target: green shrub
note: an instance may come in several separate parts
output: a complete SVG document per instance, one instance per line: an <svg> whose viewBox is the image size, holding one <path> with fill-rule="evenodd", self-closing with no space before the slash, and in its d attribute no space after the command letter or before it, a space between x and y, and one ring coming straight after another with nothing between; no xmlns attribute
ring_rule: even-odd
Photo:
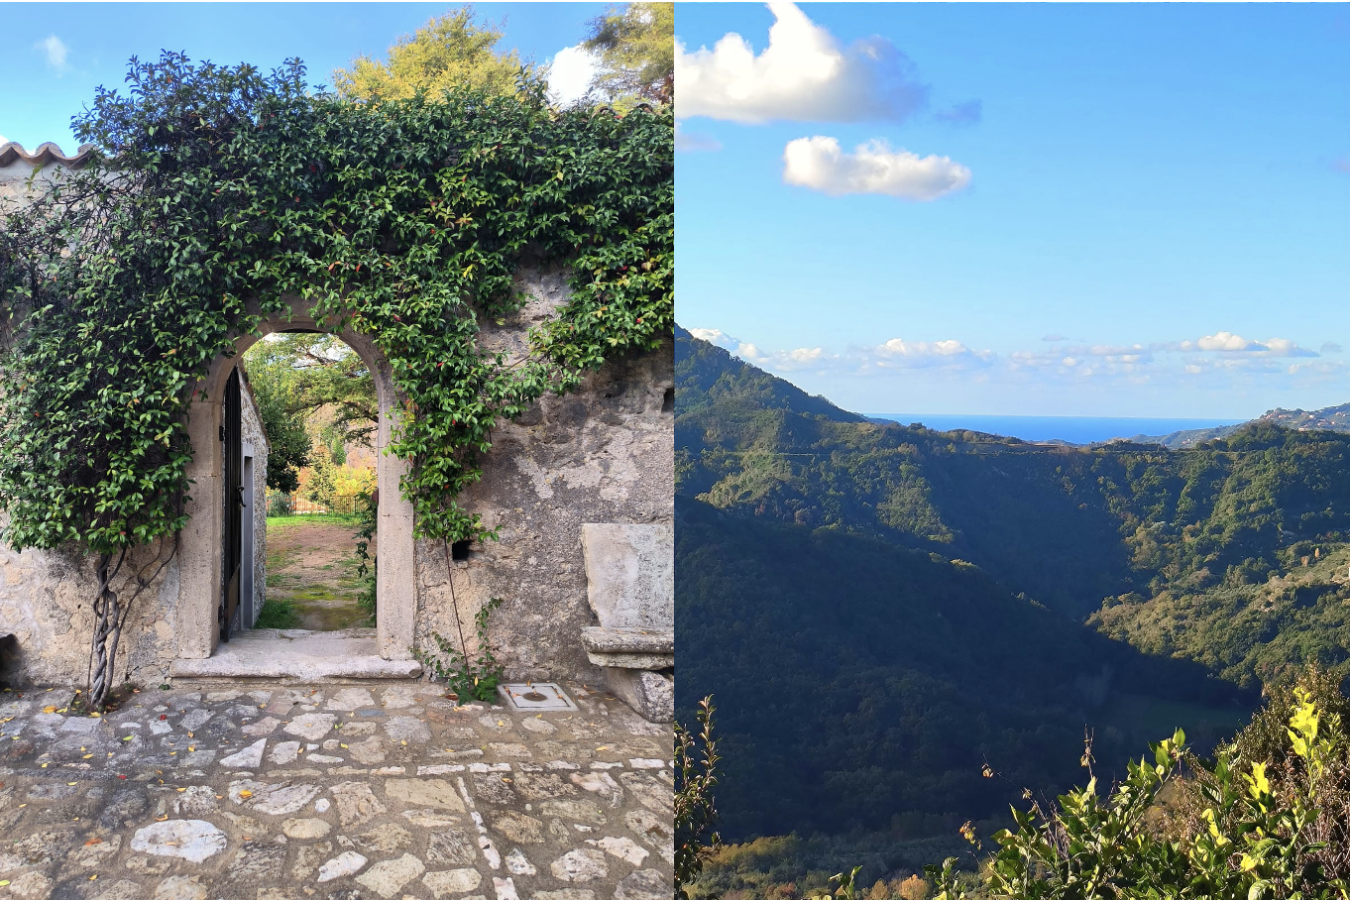
<svg viewBox="0 0 1350 900"><path fill-rule="evenodd" d="M264 604L253 627L258 628L274 628L283 629L296 627L300 621L300 612L294 601L287 599L267 599Z"/></svg>
<svg viewBox="0 0 1350 900"><path fill-rule="evenodd" d="M281 517L291 515L293 510L292 500L290 494L279 491L269 491L267 503L267 517Z"/></svg>
<svg viewBox="0 0 1350 900"><path fill-rule="evenodd" d="M1345 868L1346 750L1340 715L1320 708L1307 687L1294 688L1290 712L1278 750L1282 763L1242 758L1235 750L1243 741L1222 748L1211 768L1185 750L1183 732L1152 746L1152 758L1130 763L1128 777L1103 799L1091 777L1086 787L1067 793L1047 809L1035 801L1028 810L1012 809L1017 828L993 835L999 847L984 878L991 894L1015 900L1149 900L1176 898L1324 900L1350 897ZM1185 817L1193 826L1178 834L1171 827L1159 795L1178 778L1183 765L1196 773L1191 787L1196 803ZM955 881L954 857L926 871L940 889L934 900L955 900L969 896Z"/></svg>
<svg viewBox="0 0 1350 900"><path fill-rule="evenodd" d="M713 791L717 783L716 766L719 759L713 734L713 708L710 695L701 701L697 712L698 732L690 732L677 722L675 726L674 748L675 762L674 830L675 834L675 875L674 896L679 900L688 900L687 886L699 877L707 855L719 846L719 835L713 830L717 819Z"/></svg>
<svg viewBox="0 0 1350 900"><path fill-rule="evenodd" d="M410 648L415 658L445 684L461 703L469 700L486 701L493 700L504 671L497 662L487 638L488 619L492 611L501 604L500 598L492 598L474 615L479 656L471 660L461 631L461 647L457 648L438 633L433 632L432 637L445 657L444 661L416 647Z"/></svg>

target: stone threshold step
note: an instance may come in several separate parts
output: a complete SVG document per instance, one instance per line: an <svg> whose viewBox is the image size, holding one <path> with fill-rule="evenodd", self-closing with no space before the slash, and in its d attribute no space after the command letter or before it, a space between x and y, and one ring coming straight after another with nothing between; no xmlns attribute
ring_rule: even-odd
<svg viewBox="0 0 1350 900"><path fill-rule="evenodd" d="M175 678L199 680L293 680L306 683L376 679L409 679L419 677L423 669L415 659L383 659L376 651L375 629L350 629L332 632L295 630L255 629L236 635L227 643L220 643L212 656L205 659L174 659L170 666L170 675Z"/></svg>

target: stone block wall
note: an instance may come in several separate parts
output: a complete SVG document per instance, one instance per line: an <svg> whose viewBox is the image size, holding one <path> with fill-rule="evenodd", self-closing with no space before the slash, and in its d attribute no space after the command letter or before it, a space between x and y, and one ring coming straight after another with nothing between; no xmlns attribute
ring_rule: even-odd
<svg viewBox="0 0 1350 900"><path fill-rule="evenodd" d="M448 547L427 540L415 543L415 582L396 589L416 592L415 643L433 650L432 631L458 642L461 626L474 651L473 616L493 596L504 601L491 617L489 638L511 679L575 679L595 685L603 674L589 662L581 642L581 628L597 623L588 605L580 526L587 522L673 523L673 342L654 351L610 362L569 396L545 396L518 421L498 424L480 481L460 499L498 533L498 539L471 546L468 560L447 562ZM81 684L85 677L92 624L93 561L72 552L16 552L0 546L0 632L13 632L18 640L17 668L0 677L38 684ZM138 599L123 634L116 671L143 684L160 684L179 651L178 610L191 608L180 595L181 571L201 562L175 557ZM499 325L486 325L481 341L487 349L518 357L526 348L527 332L568 299L563 271L525 265L516 286L531 298L525 308ZM260 608L264 588L265 460L255 461L256 530L255 585ZM33 166L21 159L0 162L0 193L14 196ZM150 563L154 547L137 552L135 565ZM255 455L263 440L254 434Z"/></svg>
<svg viewBox="0 0 1350 900"><path fill-rule="evenodd" d="M472 545L467 562L451 562L447 579L446 547L422 540L417 547L419 593L418 640L429 648L431 630L459 643L454 611L457 600L460 623L473 648L473 615L494 596L504 601L490 618L489 638L512 679L574 678L596 685L602 672L589 662L581 641L581 629L598 623L587 602L587 581L581 541L581 525L592 522L673 523L673 409L668 397L673 385L673 348L669 345L654 353L611 363L591 377L583 390L567 397L545 397L521 421L504 425L494 434L493 449L486 457L483 478L464 498L467 506L498 531L498 540Z"/></svg>

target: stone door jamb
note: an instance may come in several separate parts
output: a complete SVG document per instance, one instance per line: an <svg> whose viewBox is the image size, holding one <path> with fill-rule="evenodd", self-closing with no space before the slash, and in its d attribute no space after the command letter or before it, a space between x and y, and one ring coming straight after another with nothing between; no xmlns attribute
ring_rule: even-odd
<svg viewBox="0 0 1350 900"><path fill-rule="evenodd" d="M223 422L223 387L243 352L260 338L255 334L236 339L234 357L215 359L189 410L188 433L195 456L186 470L191 481L187 506L188 522L179 536L180 582L176 622L177 658L202 660L211 656L219 639L216 613L221 590L223 462L218 431ZM413 507L400 493L400 479L409 466L405 461L384 451L390 442L398 398L387 360L368 337L349 330L334 331L313 320L304 301L291 300L291 315L271 316L258 326L262 335L283 331L309 331L335 334L359 355L372 373L378 400L379 418L375 441L378 497L377 646L379 655L385 660L411 659L417 603L414 562Z"/></svg>

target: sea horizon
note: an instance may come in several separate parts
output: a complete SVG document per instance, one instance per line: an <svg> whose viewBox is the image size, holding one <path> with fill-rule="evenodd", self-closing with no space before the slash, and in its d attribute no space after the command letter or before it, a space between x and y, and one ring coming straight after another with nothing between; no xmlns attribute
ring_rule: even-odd
<svg viewBox="0 0 1350 900"><path fill-rule="evenodd" d="M907 424L921 424L930 429L941 431L965 429L1030 441L1060 440L1076 444L1086 444L1141 435L1162 436L1178 431L1240 424L1251 419L1168 417L1102 417L951 414L863 413L872 418L889 420Z"/></svg>

